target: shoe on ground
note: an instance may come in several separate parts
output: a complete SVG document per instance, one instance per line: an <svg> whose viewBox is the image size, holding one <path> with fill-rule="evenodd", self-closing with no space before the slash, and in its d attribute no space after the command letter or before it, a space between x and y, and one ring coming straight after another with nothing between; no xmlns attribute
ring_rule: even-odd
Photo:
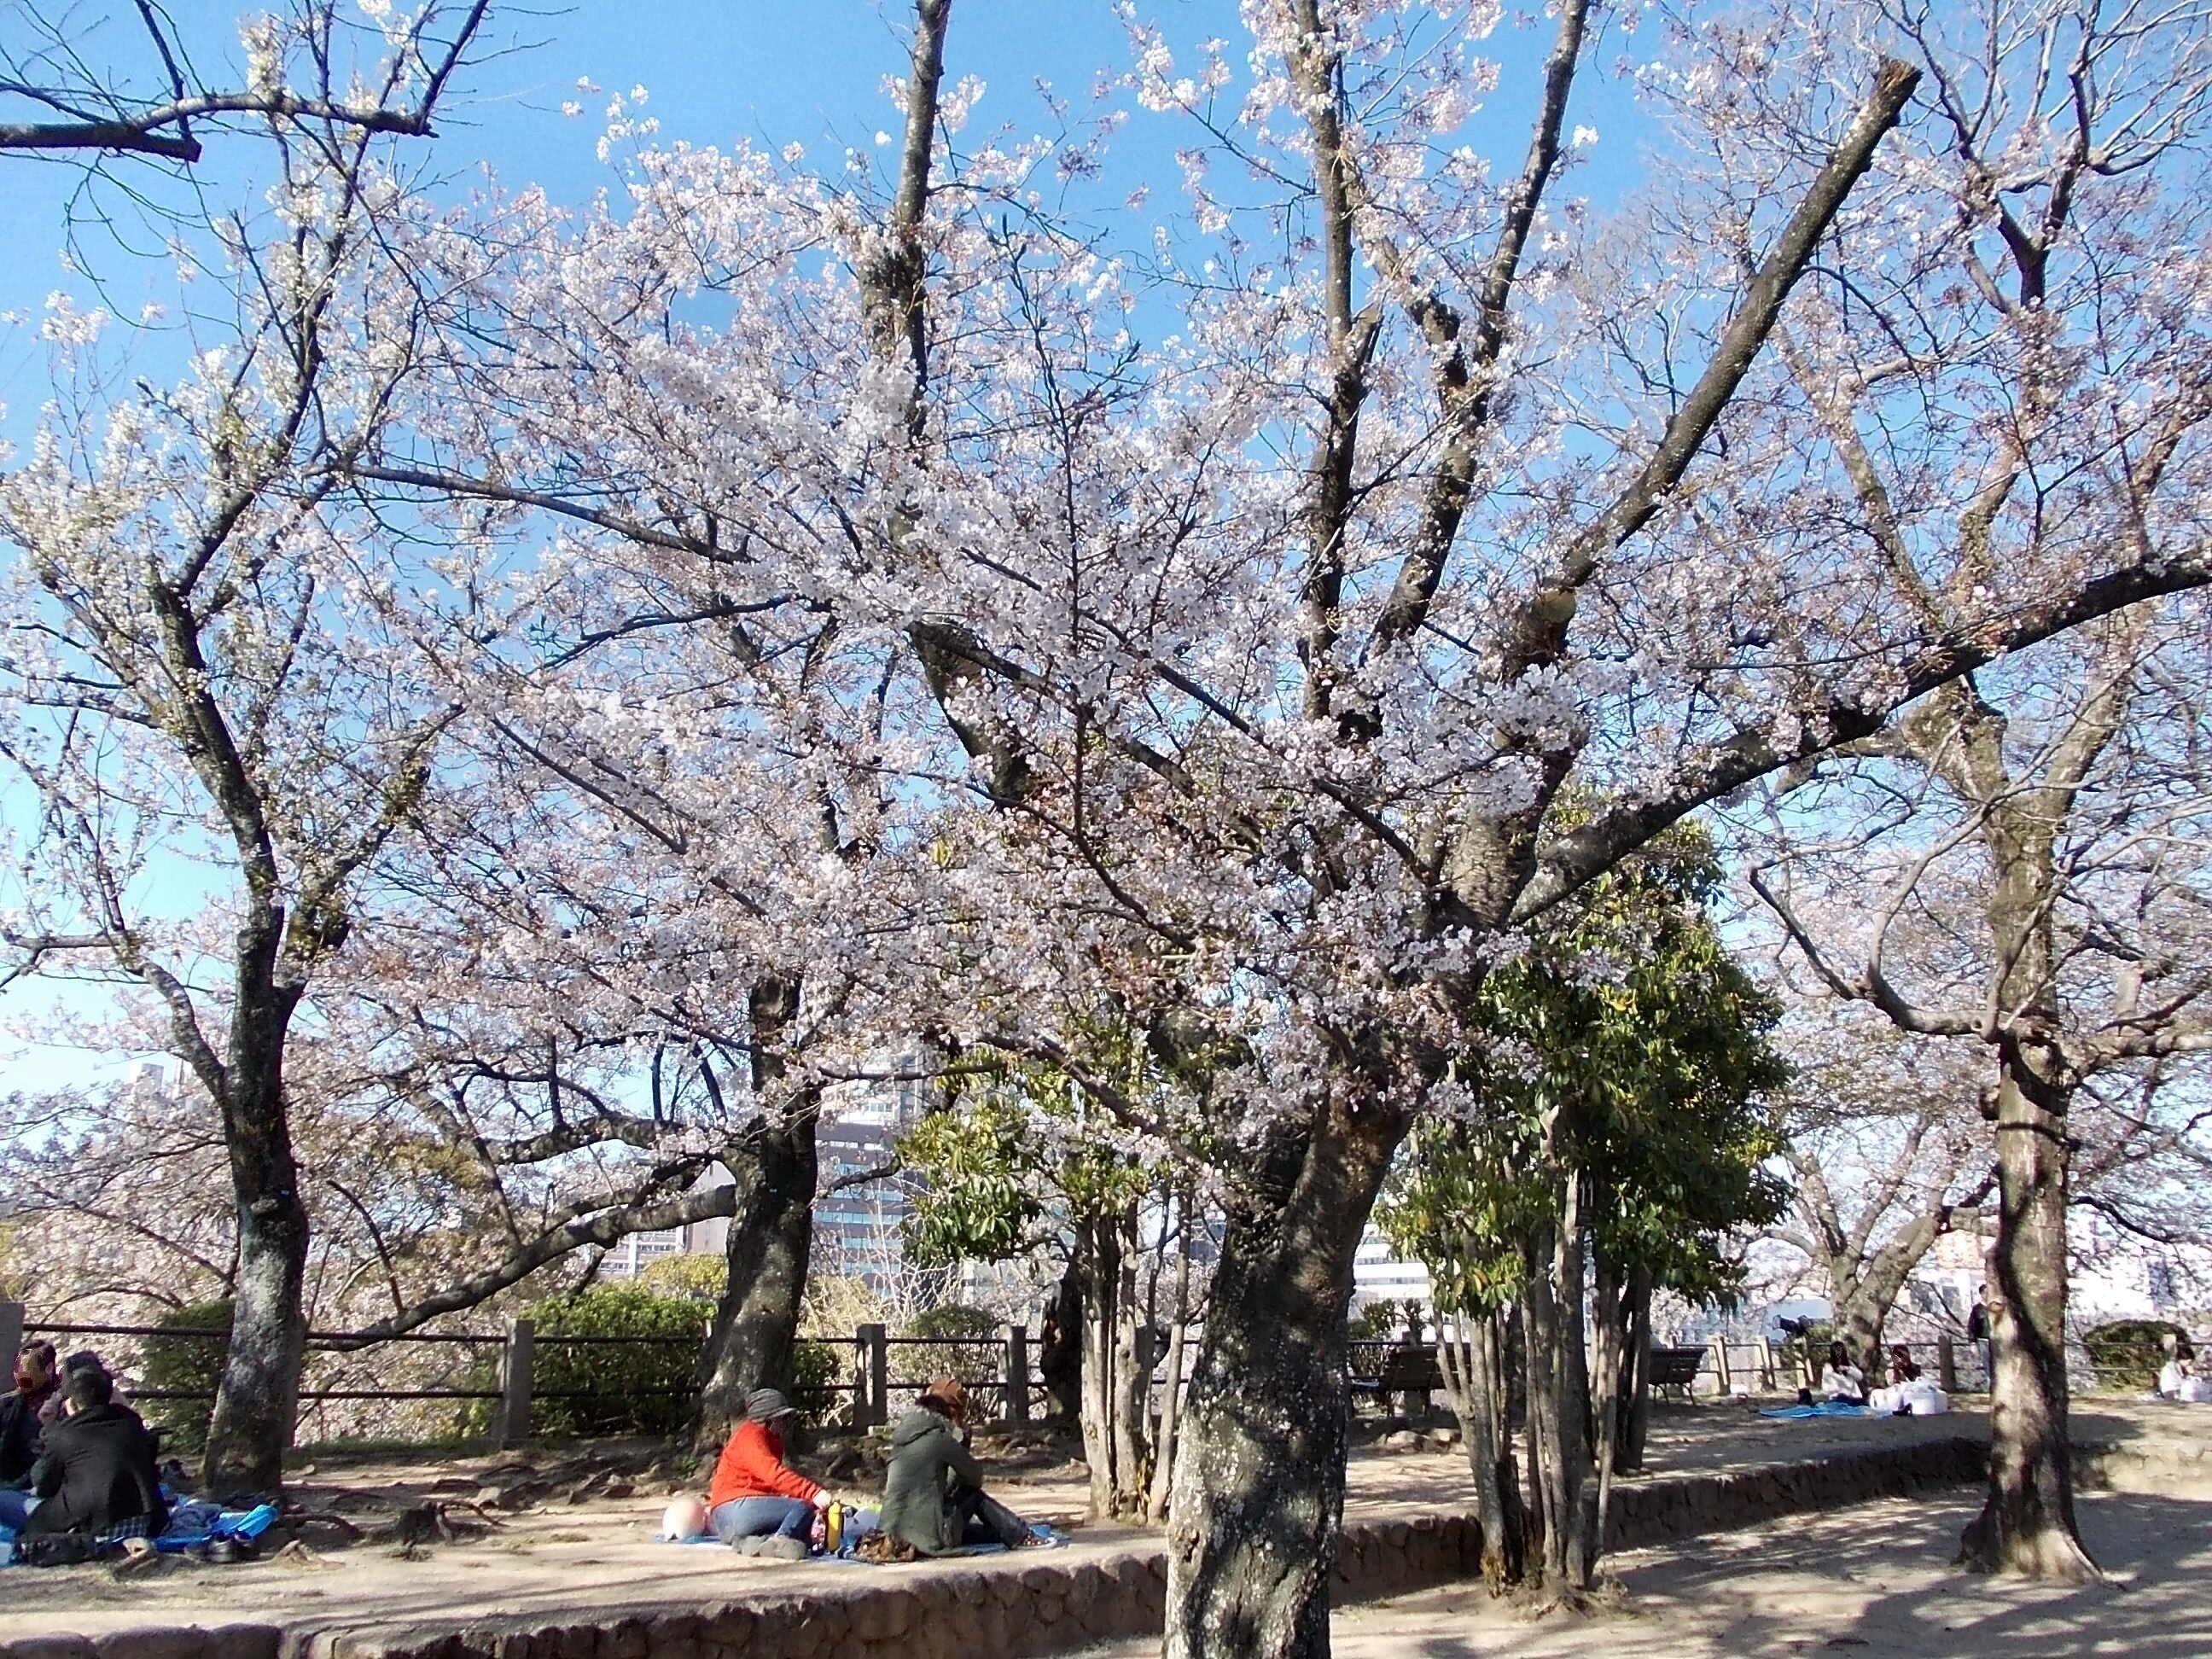
<svg viewBox="0 0 2212 1659"><path fill-rule="evenodd" d="M780 1535L768 1535L744 1539L739 1541L738 1547L742 1553L757 1558L789 1561L806 1560L810 1553L808 1545L801 1539Z"/></svg>

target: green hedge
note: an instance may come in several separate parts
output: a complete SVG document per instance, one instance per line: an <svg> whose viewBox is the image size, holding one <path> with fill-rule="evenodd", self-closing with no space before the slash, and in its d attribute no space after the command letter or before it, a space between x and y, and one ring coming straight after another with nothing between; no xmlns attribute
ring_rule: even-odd
<svg viewBox="0 0 2212 1659"><path fill-rule="evenodd" d="M533 1328L532 1425L534 1436L576 1438L628 1435L675 1437L687 1431L697 1410L696 1370L711 1307L694 1297L662 1295L633 1286L601 1286L544 1299L526 1310ZM845 1361L838 1346L801 1340L794 1350L794 1403L807 1427L822 1428L841 1407L845 1396L810 1395L807 1390L842 1381ZM471 1401L459 1417L459 1431L468 1437L487 1432L492 1418L491 1401ZM665 1341L568 1345L556 1340L563 1336L668 1337ZM474 1370L469 1387L490 1389L496 1369L489 1358Z"/></svg>
<svg viewBox="0 0 2212 1659"><path fill-rule="evenodd" d="M148 1424L163 1430L163 1453L193 1457L204 1449L216 1391L225 1364L234 1309L228 1299L185 1305L161 1316L155 1323L163 1330L213 1330L223 1333L222 1340L204 1337L149 1336L144 1340L140 1362L141 1393L173 1391L204 1394L205 1398L143 1401L140 1407Z"/></svg>
<svg viewBox="0 0 2212 1659"><path fill-rule="evenodd" d="M2094 1328L2083 1334L2082 1342L2101 1387L2140 1391L2153 1389L2166 1357L2162 1343L2169 1334L2186 1339L2187 1334L2181 1327L2165 1321L2126 1320L2112 1322Z"/></svg>
<svg viewBox="0 0 2212 1659"><path fill-rule="evenodd" d="M671 1437L681 1431L695 1413L695 1376L708 1310L696 1298L660 1295L626 1286L602 1286L545 1299L529 1309L534 1335L532 1415L533 1431L539 1436L568 1437L635 1434ZM568 1345L557 1340L563 1336L669 1338L650 1343ZM583 1390L578 1397L551 1397Z"/></svg>

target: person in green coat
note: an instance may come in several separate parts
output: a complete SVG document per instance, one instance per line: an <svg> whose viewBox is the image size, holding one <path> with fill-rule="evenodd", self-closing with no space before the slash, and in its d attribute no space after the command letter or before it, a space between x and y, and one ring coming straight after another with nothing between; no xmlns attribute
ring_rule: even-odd
<svg viewBox="0 0 2212 1659"><path fill-rule="evenodd" d="M965 1443L967 1394L956 1378L933 1381L894 1428L879 1521L880 1530L904 1541L921 1555L941 1555L969 1545L995 1542L1016 1549L1031 1540L1028 1523L983 1491L983 1472Z"/></svg>

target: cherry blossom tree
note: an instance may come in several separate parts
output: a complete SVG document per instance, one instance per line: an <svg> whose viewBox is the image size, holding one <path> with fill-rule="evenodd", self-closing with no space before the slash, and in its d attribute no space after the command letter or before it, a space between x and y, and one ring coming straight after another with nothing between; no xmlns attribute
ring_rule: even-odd
<svg viewBox="0 0 2212 1659"><path fill-rule="evenodd" d="M1885 1322L1913 1273L1946 1233L1983 1231L1996 1182L1995 1165L1978 1109L1984 1079L1982 1054L1965 1045L1906 1036L1869 1010L1820 998L1800 1006L1787 1042L1796 1077L1783 1103L1784 1156L1793 1175L1790 1220L1769 1236L1802 1255L1826 1287L1837 1332L1869 1376L1881 1368Z"/></svg>
<svg viewBox="0 0 2212 1659"><path fill-rule="evenodd" d="M468 230L422 253L458 307L407 419L354 473L423 514L469 514L544 549L539 591L602 620L552 630L552 662L453 629L454 675L610 811L684 857L824 883L805 961L747 981L827 1011L848 971L945 1034L1057 1065L1121 1123L1225 1165L1224 1254L1181 1437L1170 1523L1170 1654L1325 1653L1327 1588L1342 1494L1344 1311L1356 1243L1397 1146L1422 1112L1461 1108L1449 1078L1484 969L1523 925L1681 817L1822 750L1881 732L1908 705L2056 634L2204 583L2212 569L2186 524L2194 428L2130 495L2103 491L2135 395L2197 349L2180 264L2136 272L2170 343L2068 391L2082 406L2046 428L2085 445L2064 536L2003 535L1940 615L1896 599L1878 544L1838 541L1788 510L1811 470L1839 468L1785 343L1814 336L1847 282L1897 286L1942 322L1911 368L1970 383L2004 356L1945 264L1975 239L1973 166L1934 94L1966 58L1865 10L1863 35L1781 33L1729 75L1736 35L1704 31L1668 48L1652 77L1682 112L1646 210L1611 223L1558 195L1579 143L1570 114L1593 13L1567 0L1532 107L1526 161L1500 181L1461 135L1493 88L1484 9L1276 0L1254 4L1248 85L1217 46L1186 76L1164 38L1135 21L1137 96L1191 126L1190 216L1123 253L1067 209L1098 166L1097 134L961 138L976 88L945 82L949 0L918 0L901 140L823 175L801 154L650 146L636 111L616 100L605 143L626 168L623 196L571 214L532 192L486 198ZM1085 1067L1074 1035L1106 1013L1164 1047L1237 1052L1195 1122ZM2126 228L2172 211L2165 173L2080 173L2078 210ZM590 748L628 726L687 780L681 816ZM578 690L574 645L616 629L637 649L630 681ZM1762 102L1720 131L1727 97L1754 82ZM1911 429L1931 445L1956 429L1941 410Z"/></svg>
<svg viewBox="0 0 2212 1659"><path fill-rule="evenodd" d="M479 38L489 2L398 9L388 0L361 0L356 17L331 0L290 0L283 10L250 15L239 32L246 63L234 82L204 72L191 40L151 0L135 0L135 18L91 28L80 6L30 3L13 7L21 33L0 46L0 104L33 118L0 121L0 153L136 157L188 166L202 160L204 134L272 128L316 142L343 143L349 134L428 135L440 98ZM125 33L142 61L137 74L104 63L106 52L125 44L109 36Z"/></svg>
<svg viewBox="0 0 2212 1659"><path fill-rule="evenodd" d="M2121 15L2055 0L1939 13L1917 6L1842 6L1707 33L1710 54L1678 84L1712 131L1711 174L1742 213L1755 210L1767 168L1796 152L1786 133L1820 118L1819 78L1759 73L1759 64L1834 62L1881 38L1923 70L1927 150L1915 166L1881 178L1863 199L1886 227L1879 258L1853 258L1844 234L1836 281L1814 283L1774 343L1793 383L1741 459L1794 480L1789 490L1735 498L1708 523L1720 542L1763 562L1824 545L1864 557L1864 593L1836 620L1868 629L1886 611L1931 632L2120 564L2140 569L2203 557L2208 345L2195 154L2212 94L2212 19L2197 6ZM1996 1426L1989 1504L1968 1540L1968 1558L1988 1568L2076 1576L2094 1571L2075 1539L2065 1445L2064 1315L2067 1113L2075 1079L2094 1066L2069 1027L2103 1060L2146 1059L2190 1041L2173 1023L2202 994L2193 975L2142 962L2118 968L2091 1008L2066 1006L2064 889L2101 911L2098 880L2072 868L2136 718L2149 714L2132 668L2153 639L2194 612L2170 603L2116 617L2061 654L1959 678L1865 742L1866 769L1893 769L1908 794L1942 791L1948 809L1873 921L1871 952L1826 975L1837 994L1864 996L1911 1033L1980 1038L1992 1051L1998 1176ZM1893 963L1877 941L1926 885L1963 883L1982 901L1980 936ZM2159 837L2150 913L2191 909L2168 839ZM2106 820L2118 862L2142 864L2148 843ZM2150 804L2130 786L2130 813Z"/></svg>
<svg viewBox="0 0 2212 1659"><path fill-rule="evenodd" d="M374 222L400 202L368 131L333 149L277 135L274 219L216 226L236 307L173 390L113 380L98 338L106 319L56 299L44 328L58 351L57 398L27 454L0 477L0 533L12 547L0 750L36 804L16 842L22 884L4 923L12 977L52 970L121 986L159 1018L162 1042L216 1109L235 1212L235 1323L207 1452L207 1483L222 1492L275 1490L295 1409L305 1328L301 1309L310 1234L283 1070L289 1040L313 983L356 929L367 893L432 782L437 743L455 716L388 619L409 561L343 504L342 458L368 442L412 361L415 290L379 248Z"/></svg>

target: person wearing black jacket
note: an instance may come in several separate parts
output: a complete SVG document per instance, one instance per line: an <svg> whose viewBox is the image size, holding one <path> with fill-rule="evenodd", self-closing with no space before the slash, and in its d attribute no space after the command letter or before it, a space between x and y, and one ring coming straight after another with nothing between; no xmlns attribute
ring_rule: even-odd
<svg viewBox="0 0 2212 1659"><path fill-rule="evenodd" d="M88 1367L70 1371L64 1381L67 1415L47 1429L45 1452L33 1475L33 1489L41 1502L31 1510L22 1529L25 1537L80 1532L97 1537L156 1536L167 1522L167 1510L160 1488L154 1437L136 1413L112 1402L112 1381L103 1370Z"/></svg>
<svg viewBox="0 0 2212 1659"><path fill-rule="evenodd" d="M43 1429L42 1410L53 1398L58 1386L53 1344L41 1339L24 1343L15 1359L15 1389L0 1401L0 1483L18 1486L27 1479L37 1461Z"/></svg>

